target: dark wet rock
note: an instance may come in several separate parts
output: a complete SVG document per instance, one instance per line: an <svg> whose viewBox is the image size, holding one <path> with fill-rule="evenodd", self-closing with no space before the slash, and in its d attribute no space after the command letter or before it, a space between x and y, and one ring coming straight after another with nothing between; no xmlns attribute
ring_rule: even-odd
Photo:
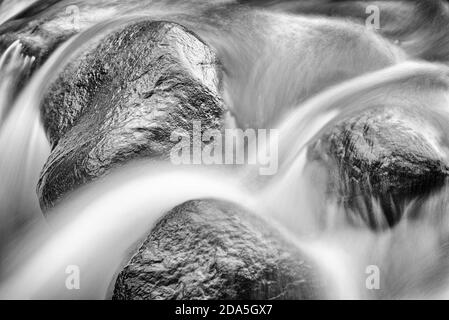
<svg viewBox="0 0 449 320"><path fill-rule="evenodd" d="M315 272L302 253L262 220L238 206L225 202L213 200L197 200L184 203L170 211L153 229L138 251L118 276L115 285L113 299L311 299L318 298L320 290Z"/></svg>
<svg viewBox="0 0 449 320"><path fill-rule="evenodd" d="M405 207L412 199L417 200L424 198L444 185L449 172L445 149L437 137L438 130L423 113L413 114L398 108L386 107L375 109L341 122L326 133L313 145L309 148L309 159L319 161L326 169L329 179L328 193L335 196L345 207L353 210L354 217L362 217L367 224L374 228L392 226L400 220Z"/></svg>
<svg viewBox="0 0 449 320"><path fill-rule="evenodd" d="M44 125L52 145L52 152L42 172L38 187L41 205L44 210L54 205L57 200L69 191L107 173L112 167L136 158L150 157L156 160L168 160L172 147L178 142L169 140L173 131L182 129L192 133L192 121L200 120L202 129L222 129L224 108L220 96L220 86L221 72L214 53L195 35L177 24L166 22L150 22L146 21L127 26L101 40L99 45L85 52L65 69L51 87L43 102L42 115Z"/></svg>

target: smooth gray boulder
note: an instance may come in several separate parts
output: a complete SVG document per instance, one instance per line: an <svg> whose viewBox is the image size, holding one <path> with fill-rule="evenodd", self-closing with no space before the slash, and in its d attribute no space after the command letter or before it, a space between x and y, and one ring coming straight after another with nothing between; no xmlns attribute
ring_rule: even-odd
<svg viewBox="0 0 449 320"><path fill-rule="evenodd" d="M216 200L197 200L187 202L173 209L160 220L135 254L116 279L113 299L255 299L315 299L321 295L321 285L317 280L316 270L295 246L283 239L283 236L261 219L238 206L230 203Z"/></svg>
<svg viewBox="0 0 449 320"><path fill-rule="evenodd" d="M444 185L449 173L449 165L446 158L444 146L432 132L439 132L437 126L432 130L426 130L426 126L432 128L432 119L421 113L414 114L400 108L389 106L372 109L345 120L330 129L315 143L309 147L308 154L309 160L323 164L328 177L328 192L355 215L349 219L361 217L371 228L382 228L395 225L401 218L405 206L412 200L419 201Z"/></svg>
<svg viewBox="0 0 449 320"><path fill-rule="evenodd" d="M169 138L173 131L182 129L186 132L192 132L193 121L201 121L202 130L222 128L225 109L222 103L220 91L221 70L213 51L193 33L174 23L145 21L129 25L101 39L100 44L83 52L81 56L71 62L53 83L43 102L42 117L45 129L52 145L52 152L42 171L38 186L38 192L42 209L46 211L68 192L107 173L114 166L127 163L130 159L149 157L155 160L168 160L171 148L177 143Z"/></svg>

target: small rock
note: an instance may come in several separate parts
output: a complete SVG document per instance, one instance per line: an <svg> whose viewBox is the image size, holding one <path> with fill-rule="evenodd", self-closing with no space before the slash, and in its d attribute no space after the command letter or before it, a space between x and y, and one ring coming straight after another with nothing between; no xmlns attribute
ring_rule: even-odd
<svg viewBox="0 0 449 320"><path fill-rule="evenodd" d="M328 192L336 196L345 207L354 210L356 215L361 216L366 223L374 228L395 225L400 219L406 204L413 199L421 199L433 191L443 186L449 173L449 166L446 159L444 148L440 143L436 133L438 129L433 127L426 115L407 112L401 108L387 107L381 107L363 113L341 122L326 133L313 145L309 149L309 159L318 161L325 166L329 179L329 185ZM375 207L377 202L385 217L379 217Z"/></svg>

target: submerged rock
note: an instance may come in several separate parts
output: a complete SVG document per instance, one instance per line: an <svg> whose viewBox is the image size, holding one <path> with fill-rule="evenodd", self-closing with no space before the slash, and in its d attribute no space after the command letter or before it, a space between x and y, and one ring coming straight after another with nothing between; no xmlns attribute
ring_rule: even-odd
<svg viewBox="0 0 449 320"><path fill-rule="evenodd" d="M38 189L41 207L45 210L53 206L63 195L81 185L105 174L113 167L135 158L151 157L156 160L168 159L172 147L178 141L171 141L170 137L173 131L182 129L191 133L193 120L201 121L202 130L221 129L224 110L220 95L221 70L214 53L196 36L181 26L173 23L144 21L129 25L101 40L100 44L88 50L69 64L52 85L44 100L42 111L43 122L52 146L52 152L42 171Z"/></svg>
<svg viewBox="0 0 449 320"><path fill-rule="evenodd" d="M348 209L352 209L355 219L361 217L370 226L375 228L395 225L401 218L404 208L409 201L422 199L445 184L449 171L449 165L446 158L446 152L438 137L438 128L434 127L428 117L420 113L414 114L398 108L384 107L371 110L345 120L326 132L316 143L309 148L308 159L317 161L325 166L329 178L328 193L334 196Z"/></svg>
<svg viewBox="0 0 449 320"><path fill-rule="evenodd" d="M211 200L197 200L184 203L170 211L153 229L138 251L120 273L115 284L113 299L311 299L319 297L320 291L315 272L300 251L294 246L283 239L282 235L257 217L238 206L226 202Z"/></svg>

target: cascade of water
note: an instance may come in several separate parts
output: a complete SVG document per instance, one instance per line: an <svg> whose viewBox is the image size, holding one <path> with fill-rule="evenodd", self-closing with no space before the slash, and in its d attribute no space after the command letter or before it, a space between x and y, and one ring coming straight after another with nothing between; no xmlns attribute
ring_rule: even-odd
<svg viewBox="0 0 449 320"><path fill-rule="evenodd" d="M128 248L148 232L162 214L176 205L191 199L206 198L212 197L227 200L244 205L253 211L255 204L251 195L239 184L238 180L223 172L181 168L177 168L164 164L156 165L152 164L129 168L110 176L105 181L89 186L77 197L58 208L56 216L70 218L63 226L60 221L54 223L59 224L58 231L46 241L39 242L39 246L34 253L18 266L18 271L0 286L0 298L104 298L109 284ZM80 290L68 291L65 286L65 268L70 265L76 265L81 269L83 283Z"/></svg>
<svg viewBox="0 0 449 320"><path fill-rule="evenodd" d="M10 113L3 123L0 129L0 147L3 153L9 156L0 158L0 181L8 181L9 188L0 190L0 216L11 215L15 216L26 213L30 216L41 216L34 189L41 169L49 153L49 147L40 123L39 106L48 87L61 68L90 40L94 39L106 31L127 23L146 17L141 15L134 15L121 17L99 23L76 36L56 50L48 60L33 76L17 98L10 109ZM18 65L19 69L14 72L13 77L33 62L33 58L23 58L23 62L19 56L20 46L16 41L5 54L5 61L13 61L14 66ZM0 84L2 79L0 75ZM12 58L8 59L11 54Z"/></svg>
<svg viewBox="0 0 449 320"><path fill-rule="evenodd" d="M34 192L34 187L28 183L37 181L37 176L33 176L31 167L38 166L34 169L39 171L38 167L41 163L33 164L26 153L15 156L8 151L21 147L25 150L31 149L39 135L39 130L37 114L32 111L28 114L21 113L19 117L15 116L13 120L20 120L13 123L15 128L11 129L12 123L9 119L14 111L13 91L16 91L19 79L27 75L35 58L26 56L21 53L22 47L19 41L15 41L0 57L0 145L6 148L2 152L2 156L0 160L0 174L2 181L8 181L0 191L0 218L2 222L0 226L0 252L8 243L13 234L25 224L29 222L30 215L18 215L17 209L36 210L35 201L27 196L23 197L24 193L29 195ZM39 145L46 145L41 138ZM8 149L5 144L9 145Z"/></svg>
<svg viewBox="0 0 449 320"><path fill-rule="evenodd" d="M49 151L39 119L39 106L47 87L57 73L86 41L93 39L107 30L130 22L143 17L134 15L100 23L86 30L60 47L38 71L17 99L0 132L0 147L10 157L0 159L0 180L11 182L8 189L2 189L0 195L0 211L3 216L1 221L6 221L8 217L27 214L27 220L41 216L34 188L41 168ZM155 221L162 208L165 210L193 197L221 196L225 198L234 198L238 195L242 196L237 187L233 188L232 196L226 196L226 188L222 185L213 185L211 181L222 181L224 178L214 179L210 175L204 182L205 188L192 188L192 184L197 186L201 179L186 178L184 184L178 184L183 172L174 175L170 172L160 178L161 183L155 182L154 176L150 174L146 182L138 181L134 178L130 183L138 183L133 187L116 192L128 192L130 202L141 203L140 207L132 206L127 209L122 200L120 205L116 205L115 227L104 231L101 242L109 248L111 237L114 238L115 228L123 226L123 219L134 212L141 215L131 219L133 227L123 234L134 234L129 239L122 239L122 248L126 249L148 229L148 225ZM76 245L76 239L85 238L86 227L77 228L77 224L91 222L91 237L100 237L91 241L95 244L102 237L98 233L105 220L112 219L113 214L108 210L111 198L99 199L96 209L92 209L93 204L84 203L86 214L83 214L52 240L47 243L47 247L41 249L37 248L37 262L27 262L24 273L13 281L14 286L2 285L4 296L30 297L48 292L42 288L49 285L48 296L59 297L60 290L51 290L51 284L56 284L50 280L63 264L70 264L71 259L81 260L80 265L86 262L82 246ZM111 264L102 281L95 281L101 268L90 265L92 285L80 294L83 298L89 296L99 298L103 297L111 275L117 265L117 259L122 258L123 250L115 250L120 247L118 243L114 250L109 249L104 252L118 253L110 260ZM148 208L150 214L146 215L142 201L148 199L152 187L156 193L153 199L165 198L158 192L168 195L172 193L177 201L168 200L157 203L155 208ZM58 242L67 248L73 247L73 252L60 260L55 260L61 253L54 247ZM47 274L38 276L34 286L35 290L31 290L28 281L36 276L36 270L48 269ZM63 216L67 216L70 209L61 209ZM93 213L100 215L96 224ZM50 260L53 267L47 268L43 263L48 264ZM74 236L73 232L81 232L80 236ZM172 190L173 186L179 186L178 191ZM145 193L135 193L139 190L145 190ZM105 206L102 210L98 211L98 206ZM137 226L145 226L140 232ZM247 198L243 201L236 201L243 203L248 202ZM27 240L38 237L28 236ZM124 197L114 196L116 200ZM144 219L149 223L142 223ZM36 243L36 239L30 241Z"/></svg>
<svg viewBox="0 0 449 320"><path fill-rule="evenodd" d="M22 47L21 42L17 40L10 45L7 49L0 57L0 124L2 123L9 110L8 108L13 104L12 99L13 99L12 95L16 87L21 76L24 76L29 70L35 59L34 57L25 56L21 53Z"/></svg>
<svg viewBox="0 0 449 320"><path fill-rule="evenodd" d="M16 15L20 13L29 7L34 3L38 1L38 0L6 0L1 3L0 8L0 26L10 19Z"/></svg>
<svg viewBox="0 0 449 320"><path fill-rule="evenodd" d="M416 101L423 92L411 93L407 88L408 84L419 79L441 79L447 84L449 72L448 67L419 62L408 62L360 77L337 86L313 98L297 108L280 126L280 171L266 187L259 199L264 206L272 208L275 203L277 218L291 229L297 225L296 233L301 235L302 240L309 235L311 240L302 244L302 248L322 266L331 266L326 274L338 280L335 288L353 297L363 298L367 297L363 279L356 276L364 273L362 268L371 264L384 267L390 272L391 280L400 290L392 284L382 284L390 289L384 292L384 297L422 297L426 297L422 291L415 291L415 286L422 288L423 268L429 268L431 262L426 267L416 262L423 258L434 262L441 258L443 244L447 236L447 219L443 217L446 210L446 189L442 191L427 201L421 210L426 213L420 224L410 222L406 219L396 228L381 234L375 234L367 229L355 231L344 223L344 212L334 204L319 206L325 196L325 190L317 190L307 179L306 162L306 146L334 124L355 112L361 112L382 102L387 102L381 92L387 88L398 95L406 93L409 98L416 93ZM423 103L431 112L447 114L448 96L444 88L439 93L432 88L432 93L437 99ZM416 273L412 278L419 279L414 282L398 273L398 264L404 268L403 272ZM336 228L322 229L321 223L323 214L326 225L337 216ZM434 270L437 277L447 278L447 273ZM295 220L305 222L306 226L295 224ZM375 213L379 218L382 214L379 209ZM398 253L398 248L403 248L404 252ZM333 257L331 262L327 261L329 256ZM410 104L410 109L417 106Z"/></svg>
<svg viewBox="0 0 449 320"><path fill-rule="evenodd" d="M280 134L283 138L281 141L279 155L282 160L280 167L290 168L293 161L308 144L322 133L325 129L354 112L362 112L373 106L373 101L381 96L382 89L394 87L399 91L410 81L428 79L448 79L449 71L448 66L421 62L407 61L363 76L352 79L340 85L335 86L311 99L293 111L279 128ZM440 105L432 106L435 110L447 101L443 101ZM408 90L407 95L413 94Z"/></svg>
<svg viewBox="0 0 449 320"><path fill-rule="evenodd" d="M267 190L267 202L280 197L285 198L283 202L287 210L296 210L308 203L309 193L297 193L296 190L308 190L304 186L305 180L298 178L303 175L304 167L306 163L306 147L326 130L340 120L355 112L362 112L368 108L378 105L378 100L384 97L379 93L386 88L390 91L395 90L399 93L408 83L419 79L448 79L449 71L448 67L422 62L406 62L350 80L345 83L334 87L311 99L294 110L279 127L279 134L281 138L279 142L279 173L273 178L274 180ZM439 101L433 101L431 107L435 112L439 112L448 104L446 92L441 92ZM286 216L295 217L294 212L290 212ZM260 153L267 153L267 150L261 149Z"/></svg>
<svg viewBox="0 0 449 320"><path fill-rule="evenodd" d="M402 285L396 268L416 263L419 258L434 262L440 259L439 245L446 232L447 223L437 233L433 227L445 219L428 221L420 227L405 220L395 229L379 235L367 230L353 230L341 222L342 209L332 204L320 206L322 192L310 184L305 170L307 145L339 120L371 107L385 89L400 92L403 85L420 78L447 79L449 72L446 66L420 62L407 62L361 76L334 87L296 107L290 106L296 96L295 87L285 84L294 80L295 71L285 75L277 70L291 70L283 59L270 63L278 45L274 39L244 43L247 36L244 31L223 33L212 25L197 31L218 51L228 68L225 81L225 95L242 119L237 119L242 127L265 125L277 117L276 103L293 110L279 125L279 173L273 178L268 178L259 184L252 174L232 175L224 170L207 170L203 168L174 168L166 164L137 164L124 167L103 180L82 188L68 197L65 202L54 210L55 221L50 221L51 229L38 229L23 236L22 253L8 258L7 277L0 278L0 298L105 298L108 287L127 250L147 233L162 214L174 206L191 199L214 197L238 203L265 218L315 261L329 283L329 298L372 298L364 289L364 268L370 264L383 266L399 279L396 283ZM3 238L11 228L7 222L18 218L41 223L42 219L34 189L41 169L49 150L39 118L39 105L49 85L59 72L87 42L100 36L105 32L150 15L131 15L101 22L86 30L62 45L36 73L14 103L7 95L20 74L27 71L34 58L22 57L20 44L16 41L0 58L0 149L5 156L0 157L0 179L8 188L0 188L0 227ZM65 288L65 270L68 265L76 265L81 269L83 283L80 290L70 291ZM436 208L439 203L449 203L443 195L435 195L423 210L443 213L447 207ZM254 67L247 79L241 75L249 70L242 68L267 48L271 49ZM259 100L264 106L252 124L248 119L253 111L247 107ZM447 103L448 94L436 93L434 111ZM406 290L400 290L386 283L390 296L403 297ZM419 264L406 275L413 278L429 265ZM289 16L281 17L294 26L298 20ZM0 25L13 13L0 15ZM419 244L412 240L424 237L429 241ZM283 58L288 58L289 48L283 48ZM319 223L324 214L327 230ZM269 97L266 88L274 88L273 96ZM157 15L165 16L162 4ZM180 21L192 22L185 17L178 17ZM423 283L416 281L416 288L421 288ZM264 83L256 82L263 77ZM259 99L260 93L267 93Z"/></svg>
<svg viewBox="0 0 449 320"><path fill-rule="evenodd" d="M35 189L39 176L40 171L49 155L50 147L45 135L40 119L40 112L39 108L42 98L51 82L60 70L86 41L86 39L92 39L106 30L127 22L132 21L137 17L122 17L116 20L101 23L87 30L60 47L33 76L14 101L10 101L8 93L0 96L1 107L0 112L4 117L0 127L0 147L5 157L0 157L0 181L3 181L6 187L0 189L1 245L6 247L11 240L18 238L21 234L16 234L24 225L42 224L43 218L39 205ZM34 59L20 55L21 46L19 42L14 42L1 58L2 72L0 76L0 84L4 90L10 90L15 81L23 72L27 72ZM6 250L2 248L0 252L4 256Z"/></svg>

